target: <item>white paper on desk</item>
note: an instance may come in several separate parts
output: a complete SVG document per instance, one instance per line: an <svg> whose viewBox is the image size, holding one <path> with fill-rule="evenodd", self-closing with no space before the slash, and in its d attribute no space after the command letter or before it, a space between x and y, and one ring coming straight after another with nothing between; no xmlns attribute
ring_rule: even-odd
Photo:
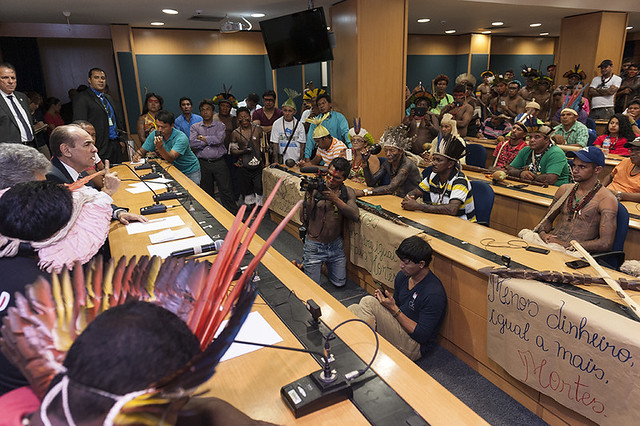
<svg viewBox="0 0 640 426"><path fill-rule="evenodd" d="M167 228L180 226L184 225L184 222L180 216L174 215L158 219L155 219L148 222L133 222L125 226L129 235L134 234L153 231Z"/></svg>
<svg viewBox="0 0 640 426"><path fill-rule="evenodd" d="M157 178L149 180L148 182L159 183L163 184L166 183L173 182L173 180L168 178L160 177L161 178ZM164 184L163 187L166 187Z"/></svg>
<svg viewBox="0 0 640 426"><path fill-rule="evenodd" d="M168 188L165 185L160 183L148 181L147 183L149 187L146 186L145 183L141 182L129 185L125 190L131 193L135 194L152 191L148 188L150 187L155 191L157 191Z"/></svg>
<svg viewBox="0 0 640 426"><path fill-rule="evenodd" d="M282 337L273 329L259 312L250 312L235 339L238 340L272 345L283 341ZM260 346L233 343L221 359L221 362L261 349ZM215 337L223 330L227 323L225 319L217 331Z"/></svg>
<svg viewBox="0 0 640 426"><path fill-rule="evenodd" d="M179 229L175 230L170 229L166 229L158 233L148 235L152 244L156 244L170 241L192 237L196 234L188 227Z"/></svg>
<svg viewBox="0 0 640 426"><path fill-rule="evenodd" d="M213 241L208 235L175 241L146 246L150 256L158 256L163 259L169 256L172 252L204 245L212 243Z"/></svg>

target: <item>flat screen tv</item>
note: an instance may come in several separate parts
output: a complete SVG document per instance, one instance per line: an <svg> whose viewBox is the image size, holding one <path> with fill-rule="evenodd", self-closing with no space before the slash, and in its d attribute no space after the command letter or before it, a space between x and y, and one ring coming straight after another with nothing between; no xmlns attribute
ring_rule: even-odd
<svg viewBox="0 0 640 426"><path fill-rule="evenodd" d="M326 22L323 8L319 7L288 15L266 20L260 22L261 30L272 69L304 64L333 60L332 52L329 40Z"/></svg>

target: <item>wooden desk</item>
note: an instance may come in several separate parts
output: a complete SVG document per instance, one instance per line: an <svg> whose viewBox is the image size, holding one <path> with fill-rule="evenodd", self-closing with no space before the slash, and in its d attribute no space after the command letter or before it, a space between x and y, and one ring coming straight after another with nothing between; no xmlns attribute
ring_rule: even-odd
<svg viewBox="0 0 640 426"><path fill-rule="evenodd" d="M467 137L466 139L468 143L473 143L483 145L487 151L486 168L492 168L494 159L493 153L498 143L494 140ZM608 176L616 165L617 165L626 157L614 154L609 154L605 160L605 166L598 176L601 180ZM578 147L562 145L557 145L566 152L579 150L581 148Z"/></svg>
<svg viewBox="0 0 640 426"><path fill-rule="evenodd" d="M361 199L454 238L457 242L450 242L434 237L429 241L434 250L434 258L431 268L442 281L448 297L448 309L441 332L442 345L544 420L551 423L565 422L570 423L582 422L589 423L587 419L513 378L487 356L486 344L487 322L487 277L478 271L485 266L502 266L468 250L469 246L483 247L481 241L491 238L502 245L515 237L497 230L488 228L450 216L421 213L403 210L400 205L400 198L390 195L363 197ZM573 258L565 254L552 252L548 255L532 253L519 248L501 248L489 249L498 254L510 256L512 262L521 264L533 269L573 272L563 263ZM404 228L383 220L373 221L361 220L359 227L377 226L375 231L386 225L385 241L377 241L382 247L380 252L388 252L390 246L394 249L404 237L422 232L416 228ZM351 264L349 268L350 276L371 292L373 281L370 272ZM617 296L607 287L584 286L585 290L617 301ZM282 170L268 169L265 174L285 174ZM584 268L581 273L595 275L593 268ZM348 186L363 189L363 185L348 181ZM612 271L613 276L623 275ZM265 185L265 194L270 190ZM550 188L551 193L555 192L555 188Z"/></svg>
<svg viewBox="0 0 640 426"><path fill-rule="evenodd" d="M507 186L519 183L507 180L503 184L493 185L492 180L481 173L465 171L465 175L472 180L482 180L491 184L495 194L494 205L491 216L491 227L516 236L522 228L532 229L539 222L546 212L558 187L552 186L545 188L531 185L521 189L511 188ZM638 203L626 201L622 203L630 213L629 228L624 247L627 259L640 259L640 212Z"/></svg>
<svg viewBox="0 0 640 426"><path fill-rule="evenodd" d="M319 365L308 355L264 348L249 354L221 363L212 379L201 387L210 395L218 396L231 403L251 417L280 424L307 424L312 425L339 422L356 425L369 423L351 402L346 401L296 420L280 397L280 387L319 369ZM430 424L487 424L481 418L385 340L381 338L379 354L372 366L373 370ZM321 306L323 322L329 327L334 327L347 318L354 318L350 311L302 273L277 251L271 247L261 262L302 300L312 299ZM147 233L128 235L125 227L113 222L110 235L112 256L116 257L147 254L145 247L149 244ZM233 216L175 168L171 168L170 174L220 222L228 229L232 224ZM370 335L360 324L338 328L337 334L362 360L369 360L374 353L375 343ZM298 341L270 309L258 300L253 308L261 313L284 340L281 345L302 347ZM140 207L151 204L151 194L147 192L132 195L122 189L115 196L116 203L129 207L135 213ZM168 210L167 214L179 214L198 236L205 234L187 211L181 207ZM265 241L256 236L250 246L251 252L256 253ZM116 168L121 178L133 177L128 169L123 166ZM164 202L168 205L178 204L176 199Z"/></svg>

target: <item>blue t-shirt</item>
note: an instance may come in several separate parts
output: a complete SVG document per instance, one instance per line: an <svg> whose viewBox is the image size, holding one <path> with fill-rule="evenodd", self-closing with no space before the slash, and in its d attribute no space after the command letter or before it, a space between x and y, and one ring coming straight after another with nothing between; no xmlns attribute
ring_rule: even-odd
<svg viewBox="0 0 640 426"><path fill-rule="evenodd" d="M434 341L445 315L447 303L447 297L442 283L430 270L428 275L412 289L408 290L409 277L400 271L396 276L394 286L394 297L396 304L404 315L417 323L415 330L409 336L421 345L421 353L424 357L427 350Z"/></svg>
<svg viewBox="0 0 640 426"><path fill-rule="evenodd" d="M174 161L173 163L178 170L185 174L193 173L200 169L200 166L197 158L191 150L188 137L181 131L174 128L169 139L164 141L163 145L167 152L174 150L180 154ZM154 138L155 138L156 131L155 130L149 134L142 147L145 151L150 152L155 150Z"/></svg>
<svg viewBox="0 0 640 426"><path fill-rule="evenodd" d="M190 129L193 124L203 121L202 117L196 114L191 113L190 121L186 120L183 114L182 114L176 118L174 124L174 128L180 130L188 136L190 135Z"/></svg>

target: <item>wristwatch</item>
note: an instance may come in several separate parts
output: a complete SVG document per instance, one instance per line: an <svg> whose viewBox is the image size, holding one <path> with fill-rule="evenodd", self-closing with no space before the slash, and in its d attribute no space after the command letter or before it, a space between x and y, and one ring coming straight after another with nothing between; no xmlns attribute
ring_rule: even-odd
<svg viewBox="0 0 640 426"><path fill-rule="evenodd" d="M616 191L615 194L617 200L620 201L621 201L622 197L622 192L620 191Z"/></svg>
<svg viewBox="0 0 640 426"><path fill-rule="evenodd" d="M371 188L365 188L363 191L363 193L367 196L369 196L373 194L373 189Z"/></svg>

